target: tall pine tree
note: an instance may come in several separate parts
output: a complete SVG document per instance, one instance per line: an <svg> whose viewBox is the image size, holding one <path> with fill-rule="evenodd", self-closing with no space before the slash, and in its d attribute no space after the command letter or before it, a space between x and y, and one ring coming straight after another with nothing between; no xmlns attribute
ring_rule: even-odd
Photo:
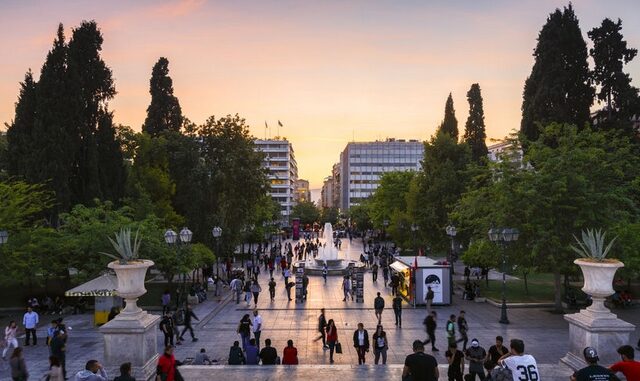
<svg viewBox="0 0 640 381"><path fill-rule="evenodd" d="M150 80L150 86L151 102L147 109L147 115L142 130L155 138L164 131L179 131L183 121L182 111L178 100L173 94L172 80L169 76L169 62L165 57L161 57L152 69L152 76Z"/></svg>
<svg viewBox="0 0 640 381"><path fill-rule="evenodd" d="M116 130L113 124L113 114L105 109L100 111L95 139L97 144L98 171L99 183L103 199L117 201L124 197L126 177L126 173L121 145L117 137Z"/></svg>
<svg viewBox="0 0 640 381"><path fill-rule="evenodd" d="M441 132L446 133L457 141L458 137L458 124L457 120L455 116L455 111L453 103L452 94L450 93L447 99L445 106L445 113L443 121L439 127L438 131Z"/></svg>
<svg viewBox="0 0 640 381"><path fill-rule="evenodd" d="M467 99L469 103L469 115L465 125L465 132L463 138L464 142L470 146L472 160L481 165L487 159L488 150L485 142L486 138L483 105L483 101L479 84L472 84L470 89L467 93Z"/></svg>
<svg viewBox="0 0 640 381"><path fill-rule="evenodd" d="M599 113L601 117L598 126L605 128L619 126L628 129L632 128L629 119L633 114L632 108L638 98L638 90L631 86L631 78L623 70L624 65L628 64L637 54L637 49L629 48L621 33L622 28L620 18L615 23L606 17L599 26L588 32L588 36L593 42L593 46L590 50L590 54L594 61L595 65L593 76L594 83L600 87L596 95L599 102L606 104L606 109Z"/></svg>
<svg viewBox="0 0 640 381"><path fill-rule="evenodd" d="M39 148L33 146L33 142L32 138L36 105L36 82L34 81L32 73L30 69L26 74L23 82L22 82L19 96L15 106L15 115L14 119L7 129L7 170L10 176L27 178L32 176L29 172L34 164L32 156L34 151Z"/></svg>
<svg viewBox="0 0 640 381"><path fill-rule="evenodd" d="M594 91L590 84L590 75L587 60L587 48L580 29L578 20L571 4L562 10L557 9L549 17L539 33L537 45L534 52L535 62L530 75L525 82L522 107L521 132L530 140L536 140L539 134L539 126L554 122L575 124L581 129L589 120L590 107L593 101Z"/></svg>

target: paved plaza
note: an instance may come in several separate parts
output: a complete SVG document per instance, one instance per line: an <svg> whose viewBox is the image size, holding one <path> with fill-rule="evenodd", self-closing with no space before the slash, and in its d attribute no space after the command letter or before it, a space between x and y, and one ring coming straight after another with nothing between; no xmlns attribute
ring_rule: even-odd
<svg viewBox="0 0 640 381"><path fill-rule="evenodd" d="M259 279L263 289L257 306L264 321L261 339L270 338L280 356L288 338L292 339L298 350L300 363L306 366L296 370L288 370L284 367L268 370L251 370L251 377L234 367L215 367L217 376L207 376L208 379L279 379L287 374L295 378L320 379L329 371L344 374L346 378L371 375L378 379L394 379L394 375L399 376L406 355L411 353L411 343L416 339L426 339L423 323L426 310L404 304L402 329L395 327L391 301L390 288L385 288L380 271L379 281L374 284L370 273L365 274L365 303L343 302L340 276L329 277L326 285L321 277L310 277L308 301L301 303L287 300L283 279L278 270L277 277L276 302L270 302L267 287L267 276L264 272ZM568 370L557 364L568 348L568 326L561 315L537 308L514 308L509 310L510 325L498 324L500 310L489 304L462 300L458 291L452 305L434 307L438 314L437 347L441 350L434 355L440 364L447 364L444 355L446 344L444 325L448 316L465 309L469 327L469 339L477 338L486 349L493 344L496 335L502 335L505 339L520 338L525 341L526 351L535 356L539 364L545 364L541 376L564 375ZM188 338L176 351L176 358L181 359L194 356L200 348L205 348L210 357L220 364L226 364L229 348L235 340L241 340L236 331L240 318L253 310L253 302L249 307L242 301L237 305L226 289L225 294L218 298L210 296L209 300L195 307L194 311L200 320L194 328L199 341L194 343ZM377 322L373 309L373 302L376 292L381 292L386 302L382 323L387 333L389 342L388 363L398 365L387 369L358 368L349 365L357 364L357 356L352 344L352 333L361 321L372 336ZM67 366L69 377L82 368L88 359L102 359L103 347L101 334L91 324L91 314L69 316L65 320L71 329L68 345ZM320 342L313 342L317 334L317 317L321 308L326 308L326 319L334 319L338 328L339 339L343 344L344 353L335 355L336 366L329 367L329 352L324 350ZM41 316L38 346L24 348L27 364L33 378L39 377L47 367L48 349L45 345L46 327L49 316ZM354 240L352 246L346 239L342 246L342 252L350 251L351 258L358 258L362 245ZM185 368L186 379L199 379L213 368ZM640 324L640 317L636 310L626 310L619 313L620 317L636 325ZM1 380L9 379L7 361L0 363ZM161 352L162 336L159 332L157 350ZM639 333L637 329L632 335L633 343L637 342ZM373 353L369 352L367 363L373 364Z"/></svg>

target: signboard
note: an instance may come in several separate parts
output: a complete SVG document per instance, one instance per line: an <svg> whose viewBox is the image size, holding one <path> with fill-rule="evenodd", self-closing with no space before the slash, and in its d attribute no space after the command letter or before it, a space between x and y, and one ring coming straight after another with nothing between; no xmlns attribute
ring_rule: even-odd
<svg viewBox="0 0 640 381"><path fill-rule="evenodd" d="M356 268L356 286L355 290L356 294L356 302L359 303L364 303L364 269L363 267L360 267Z"/></svg>
<svg viewBox="0 0 640 381"><path fill-rule="evenodd" d="M422 281L424 293L422 296L424 301L426 298L426 294L428 290L430 286L434 294L433 304L441 303L444 303L443 286L443 268L422 268Z"/></svg>
<svg viewBox="0 0 640 381"><path fill-rule="evenodd" d="M292 230L293 240L299 240L300 238L300 219L298 218L294 218L292 221Z"/></svg>
<svg viewBox="0 0 640 381"><path fill-rule="evenodd" d="M295 278L296 276L295 283L295 292L296 302L302 302L304 297L303 292L303 280L305 265L305 263L301 261L302 262L298 262L296 269Z"/></svg>

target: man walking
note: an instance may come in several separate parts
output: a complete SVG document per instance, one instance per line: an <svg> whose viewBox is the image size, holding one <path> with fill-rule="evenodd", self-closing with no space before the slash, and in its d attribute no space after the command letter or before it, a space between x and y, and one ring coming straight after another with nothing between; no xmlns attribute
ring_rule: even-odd
<svg viewBox="0 0 640 381"><path fill-rule="evenodd" d="M163 332L164 338L164 343L165 347L168 345L174 346L173 334L174 336L174 328L173 319L171 318L171 314L168 310L164 315L159 325L160 330Z"/></svg>
<svg viewBox="0 0 640 381"><path fill-rule="evenodd" d="M432 351L435 352L439 351L435 346L436 336L435 338L435 333L437 326L437 315L436 311L432 311L425 319L423 325L424 323L428 337L428 338L424 343L424 345L431 343L432 347Z"/></svg>
<svg viewBox="0 0 640 381"><path fill-rule="evenodd" d="M393 300L392 305L395 317L395 325L399 327L400 329L402 326L402 298L398 295L396 295Z"/></svg>
<svg viewBox="0 0 640 381"><path fill-rule="evenodd" d="M457 319L457 324L460 335L460 337L456 342L456 343L463 342L462 352L466 351L467 347L468 339L468 326L467 322L465 318L465 311L461 310Z"/></svg>
<svg viewBox="0 0 640 381"><path fill-rule="evenodd" d="M36 329L39 322L39 317L37 313L33 311L32 307L28 307L26 312L23 317L23 325L25 328L26 337L25 342L25 346L30 346L30 337L34 338L33 339L33 346L37 345Z"/></svg>
<svg viewBox="0 0 640 381"><path fill-rule="evenodd" d="M455 329L456 319L456 315L452 314L447 322L446 326L446 330L448 342L448 347L452 344L456 344Z"/></svg>
<svg viewBox="0 0 640 381"><path fill-rule="evenodd" d="M381 263L383 275L384 284L385 288L387 287L389 280L389 270L384 261L381 261Z"/></svg>
<svg viewBox="0 0 640 381"><path fill-rule="evenodd" d="M356 350L358 357L358 364L361 365L365 364L366 354L369 350L369 345L370 347L368 332L364 328L363 323L358 323L358 329L354 331L353 337L354 347Z"/></svg>
<svg viewBox="0 0 640 381"><path fill-rule="evenodd" d="M243 284L242 280L239 278L234 278L230 283L230 287L233 292L235 292L236 296L236 304L239 304L241 293L242 295Z"/></svg>
<svg viewBox="0 0 640 381"><path fill-rule="evenodd" d="M378 319L378 324L380 324L381 320L381 316L385 305L385 301L384 300L381 296L381 292L377 292L377 296L374 300L374 304L375 314Z"/></svg>
<svg viewBox="0 0 640 381"><path fill-rule="evenodd" d="M448 370L448 381L463 381L464 367L464 354L459 350L458 350L456 345L454 344L445 352L445 356L447 359L449 365Z"/></svg>
<svg viewBox="0 0 640 381"><path fill-rule="evenodd" d="M415 340L412 345L414 353L406 357L402 374L402 379L437 381L439 377L438 365L436 359L432 356L424 353L424 346L421 340Z"/></svg>
<svg viewBox="0 0 640 381"><path fill-rule="evenodd" d="M346 301L348 296L351 294L351 281L349 277L347 276L346 275L343 279L343 285L342 283L344 297L342 301Z"/></svg>
<svg viewBox="0 0 640 381"><path fill-rule="evenodd" d="M318 318L318 332L319 330L320 334L318 337L313 340L315 341L322 340L323 348L323 349L327 349L329 348L327 344L326 343L326 329L327 323L325 315L325 310L323 307Z"/></svg>
<svg viewBox="0 0 640 381"><path fill-rule="evenodd" d="M261 331L263 323L262 318L257 309L256 308L253 312L253 319L252 328L254 335L256 343L257 348L259 351L260 347L260 339Z"/></svg>
<svg viewBox="0 0 640 381"><path fill-rule="evenodd" d="M399 278L397 274L393 274L391 277L391 281L392 295L396 295L398 291L399 282Z"/></svg>
<svg viewBox="0 0 640 381"><path fill-rule="evenodd" d="M275 291L276 283L273 277L271 277L269 284L268 282L268 287L270 295L270 300L273 302L275 299Z"/></svg>
<svg viewBox="0 0 640 381"><path fill-rule="evenodd" d="M375 283L377 282L378 272L378 268L379 270L378 264L374 262L372 266L371 267L373 282Z"/></svg>
<svg viewBox="0 0 640 381"><path fill-rule="evenodd" d="M428 289L426 295L425 300L426 298L426 304L427 312L429 313L431 312L432 304L434 297L434 293L430 285L426 288Z"/></svg>
<svg viewBox="0 0 640 381"><path fill-rule="evenodd" d="M188 304L186 310L185 309L184 323L184 327L180 335L180 341L184 340L184 334L188 329L189 331L193 342L197 342L199 340L195 337L194 332L191 323L191 319L193 318L199 321L198 317L195 315L191 307L192 306Z"/></svg>

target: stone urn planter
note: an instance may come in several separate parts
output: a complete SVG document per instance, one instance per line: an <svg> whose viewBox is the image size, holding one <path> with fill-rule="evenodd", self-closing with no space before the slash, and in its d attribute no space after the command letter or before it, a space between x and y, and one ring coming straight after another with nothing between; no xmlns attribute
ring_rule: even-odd
<svg viewBox="0 0 640 381"><path fill-rule="evenodd" d="M121 313L123 317L140 314L142 311L137 305L138 298L146 293L146 289L144 284L148 268L154 265L154 262L150 260L136 260L124 264L114 261L108 264L108 268L113 269L116 273L118 284L117 292L119 296L123 298L126 304L124 309Z"/></svg>
<svg viewBox="0 0 640 381"><path fill-rule="evenodd" d="M604 302L606 298L615 292L612 286L614 277L616 272L619 268L624 267L623 263L614 259L599 261L581 258L575 260L574 263L580 266L584 279L584 285L582 289L585 293L592 296L593 304L586 309L594 313L611 313L605 306Z"/></svg>

